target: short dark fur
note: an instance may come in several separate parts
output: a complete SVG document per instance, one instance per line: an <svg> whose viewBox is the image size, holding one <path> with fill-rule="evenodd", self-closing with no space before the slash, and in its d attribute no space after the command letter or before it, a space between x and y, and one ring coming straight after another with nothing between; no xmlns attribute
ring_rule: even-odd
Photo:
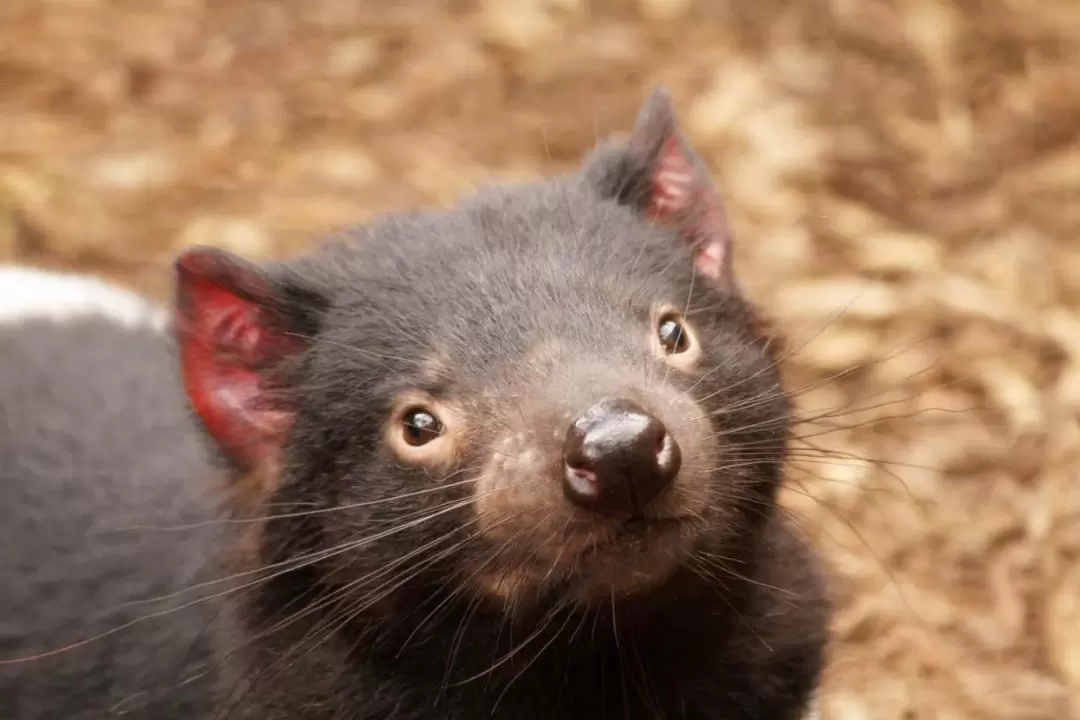
<svg viewBox="0 0 1080 720"><path fill-rule="evenodd" d="M0 328L0 635L0 661L47 653L113 630L152 613L164 613L98 640L33 661L0 666L0 717L16 720L95 720L113 715L143 718L195 718L208 716L212 675L204 676L210 649L209 627L216 621L216 609L208 602L167 613L199 595L119 607L175 593L212 576L205 565L220 543L219 526L207 525L197 531L165 532L141 529L137 526L171 526L209 521L217 515L208 459L184 405L168 343L147 328L129 329L103 318L91 317L59 324L46 320L33 320ZM185 686L174 688L181 680L199 677Z"/></svg>
<svg viewBox="0 0 1080 720"><path fill-rule="evenodd" d="M487 188L450 209L401 214L343 233L306 257L262 266L270 324L305 343L269 371L274 403L291 413L288 432L273 465L274 486L249 514L280 513L237 532L235 569L266 568L263 581L232 597L217 627L222 717L399 720L624 720L794 720L804 713L823 664L827 610L815 560L776 507L791 411L760 316L731 282L706 280L694 272L689 245L678 223L654 222L641 213L653 148L611 145L594 155L579 172L545 182ZM561 526L561 513L503 517L518 532L507 541L476 530L475 485L460 482L493 461L492 443L509 431L551 427L604 397L628 395L655 404L660 392L690 397L705 416L676 418L715 453L699 491L709 500L687 527L694 544L670 576L636 592L594 594L604 583L559 560L538 530ZM419 389L458 408L466 421L451 461L437 472L401 462L382 437L401 393ZM668 368L648 350L651 315L658 304L684 311L704 350L701 370L683 373ZM475 578L480 570L508 576L534 565L551 571L511 598L483 592ZM130 477L139 453L117 450L123 459L113 472ZM526 493L551 493L541 475ZM300 562L316 551L328 551L319 563ZM249 463L235 461L237 476L254 471ZM187 438L187 428L169 428L168 437ZM349 552L328 552L352 541Z"/></svg>

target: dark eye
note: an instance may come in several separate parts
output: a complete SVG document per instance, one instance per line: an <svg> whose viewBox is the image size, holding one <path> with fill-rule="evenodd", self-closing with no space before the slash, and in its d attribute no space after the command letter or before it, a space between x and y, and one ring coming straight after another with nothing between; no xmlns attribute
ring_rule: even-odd
<svg viewBox="0 0 1080 720"><path fill-rule="evenodd" d="M403 436L407 444L414 446L424 445L439 437L443 429L442 425L434 415L421 408L415 408L406 412L402 418L403 428Z"/></svg>
<svg viewBox="0 0 1080 720"><path fill-rule="evenodd" d="M676 317L666 316L661 318L658 330L658 338L661 345L668 354L675 354L684 352L689 348L690 342L689 337L682 323Z"/></svg>

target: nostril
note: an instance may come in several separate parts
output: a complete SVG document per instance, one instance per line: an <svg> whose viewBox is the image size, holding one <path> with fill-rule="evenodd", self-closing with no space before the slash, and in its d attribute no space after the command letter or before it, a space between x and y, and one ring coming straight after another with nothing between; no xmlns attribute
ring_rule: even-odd
<svg viewBox="0 0 1080 720"><path fill-rule="evenodd" d="M658 435L654 444L654 452L656 455L660 455L669 443L669 435L666 431L662 430Z"/></svg>
<svg viewBox="0 0 1080 720"><path fill-rule="evenodd" d="M592 472L593 468L585 448L586 434L581 428L572 425L566 434L563 449L563 457L564 463L568 469L581 470Z"/></svg>
<svg viewBox="0 0 1080 720"><path fill-rule="evenodd" d="M582 454L565 453L564 456L564 463L567 473L591 482L596 482L596 470L593 464Z"/></svg>
<svg viewBox="0 0 1080 720"><path fill-rule="evenodd" d="M595 482L596 477L596 471L588 462L581 462L577 463L568 461L565 464L568 472L571 472L578 476L585 478L589 478Z"/></svg>
<svg viewBox="0 0 1080 720"><path fill-rule="evenodd" d="M596 500L601 490L598 484L598 479L596 473L585 468L573 467L568 465L565 470L565 482L567 491L580 502L586 504Z"/></svg>
<svg viewBox="0 0 1080 720"><path fill-rule="evenodd" d="M580 446L576 443L572 446L564 448L564 462L567 467L575 470L592 471L593 469L592 465Z"/></svg>
<svg viewBox="0 0 1080 720"><path fill-rule="evenodd" d="M678 444L670 434L665 433L661 449L656 454L656 461L659 477L661 482L670 482L678 473L681 467L682 457L681 450Z"/></svg>

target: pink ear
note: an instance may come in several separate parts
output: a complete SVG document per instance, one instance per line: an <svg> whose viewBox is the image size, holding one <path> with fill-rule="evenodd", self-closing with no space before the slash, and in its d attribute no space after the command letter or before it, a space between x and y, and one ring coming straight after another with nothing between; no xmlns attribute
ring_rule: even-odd
<svg viewBox="0 0 1080 720"><path fill-rule="evenodd" d="M716 281L731 281L730 255L731 237L722 203L703 165L682 135L670 96L666 90L657 89L649 98L640 112L628 146L643 160L647 175L646 192L642 209L647 216L678 228L680 234L693 250L695 266L700 273Z"/></svg>
<svg viewBox="0 0 1080 720"><path fill-rule="evenodd" d="M191 404L211 436L230 460L248 469L271 456L280 446L291 419L291 412L273 404L267 374L278 361L305 344L302 339L290 337L280 320L276 305L281 304L272 282L258 267L226 252L209 248L195 248L184 251L176 261L177 284L176 330L184 384Z"/></svg>

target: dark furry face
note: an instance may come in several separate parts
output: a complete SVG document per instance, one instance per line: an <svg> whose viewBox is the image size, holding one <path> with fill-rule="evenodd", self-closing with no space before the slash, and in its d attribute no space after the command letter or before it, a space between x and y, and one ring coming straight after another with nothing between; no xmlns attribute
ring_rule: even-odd
<svg viewBox="0 0 1080 720"><path fill-rule="evenodd" d="M743 300L696 276L687 253L670 230L643 222L630 210L605 199L574 175L562 184L484 193L455 213L411 216L373 228L366 239L330 254L348 285L339 287L300 382L302 398L282 491L296 500L356 508L322 520L328 547L387 531L355 552L370 558L371 570L436 539L455 550L439 565L467 578L473 590L513 601L536 594L537 589L559 589L586 601L644 589L662 580L694 551L702 534L744 534L758 504L771 495L782 453L787 408L765 339L755 333L756 319ZM564 438L571 423L599 401L628 398L662 421L681 450L681 468L668 489L639 511L600 515L569 502L563 487ZM665 353L662 324L673 320L682 327L684 351Z"/></svg>
<svg viewBox="0 0 1080 720"><path fill-rule="evenodd" d="M211 433L241 467L274 467L274 504L333 511L270 524L272 533L324 549L336 581L354 582L380 572L458 587L514 605L553 594L581 603L608 602L658 586L706 543L713 554L752 539L779 480L789 411L766 336L733 279L729 238L718 198L694 154L682 140L666 99L651 100L627 144L599 150L578 173L547 182L482 191L450 211L391 216L296 261L264 271L211 251L181 260L180 329L189 395ZM576 432L587 459L571 462L571 435Z"/></svg>

